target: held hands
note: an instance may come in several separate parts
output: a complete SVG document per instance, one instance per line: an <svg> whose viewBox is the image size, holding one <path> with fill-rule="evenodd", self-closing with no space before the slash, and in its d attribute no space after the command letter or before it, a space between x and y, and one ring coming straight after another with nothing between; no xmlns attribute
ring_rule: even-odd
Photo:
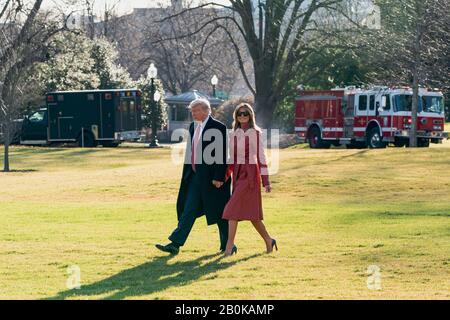
<svg viewBox="0 0 450 320"><path fill-rule="evenodd" d="M220 188L223 184L223 182L215 180L212 180L212 184L217 188ZM265 188L266 193L270 193L272 190L272 189L271 185L266 185Z"/></svg>
<svg viewBox="0 0 450 320"><path fill-rule="evenodd" d="M212 180L212 184L217 188L220 188L223 184L223 182L215 180Z"/></svg>

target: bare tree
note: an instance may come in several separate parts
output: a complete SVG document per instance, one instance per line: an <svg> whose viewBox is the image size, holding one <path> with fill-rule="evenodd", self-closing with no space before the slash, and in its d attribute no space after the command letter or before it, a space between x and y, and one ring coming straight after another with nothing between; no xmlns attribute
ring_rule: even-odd
<svg viewBox="0 0 450 320"><path fill-rule="evenodd" d="M417 130L417 117L419 109L419 86L440 87L448 92L449 88L448 80L450 76L450 2L446 0L379 0L378 2L385 10L383 14L385 24L379 35L378 46L374 46L375 50L373 54L376 58L374 60L383 70L376 76L389 83L402 83L413 86L412 106L412 122L409 146L418 147Z"/></svg>
<svg viewBox="0 0 450 320"><path fill-rule="evenodd" d="M103 32L102 36L106 37L107 38L109 34L111 28L114 28L114 26L111 22L111 18L117 16L116 7L120 4L121 0L117 0L117 1L111 4L109 4L105 2L105 6L103 14L104 15L103 28Z"/></svg>
<svg viewBox="0 0 450 320"><path fill-rule="evenodd" d="M84 0L84 5L86 12L87 10L87 16L83 15L82 20L83 18L83 24L85 29L88 36L91 40L94 39L95 35L95 16L94 12L95 0ZM85 20L87 17L87 21Z"/></svg>
<svg viewBox="0 0 450 320"><path fill-rule="evenodd" d="M275 108L285 94L289 80L301 70L303 62L308 56L323 49L336 34L335 30L330 29L328 25L321 23L320 17L324 12L329 17L338 12L337 9L345 0L230 0L230 5L219 4L213 1L193 8L189 8L162 20L172 19L193 10L211 6L227 9L229 14L225 15L216 14L201 25L196 31L176 36L177 40L191 35L212 26L214 30L221 30L225 32L234 49L241 71L248 86L255 97L255 106L261 126L267 128L271 126ZM242 49L237 39L243 39L253 62L255 86L251 85L250 76L245 73ZM210 37L206 37L204 41L206 43Z"/></svg>
<svg viewBox="0 0 450 320"><path fill-rule="evenodd" d="M166 89L174 94L187 91L193 88L203 88L207 93L211 91L210 78L215 74L219 77L221 88L230 91L239 69L235 61L233 49L224 32L218 32L208 35L213 31L213 27L203 29L199 32L193 32L200 28L203 23L216 14L212 8L204 8L200 10L190 11L173 19L169 19L159 23L155 21L146 25L145 34L147 39L143 44L144 48L152 48L140 63L146 65L151 61L159 66L162 81ZM175 14L177 7L170 7L163 11L163 17L159 16L155 20ZM176 36L187 32L192 34L188 37L176 40ZM206 44L204 40L208 36L209 40Z"/></svg>
<svg viewBox="0 0 450 320"><path fill-rule="evenodd" d="M168 20L163 23L157 23L161 19L179 11L181 7L169 6L161 6L154 8L145 8L136 9L129 15L110 17L107 37L111 42L116 42L120 52L120 63L127 67L133 77L137 79L140 75L145 74L150 63L155 63L160 71L159 75L167 91L175 94L193 89L197 89L210 92L212 88L210 83L211 77L215 74L220 78L219 88L224 91L230 91L239 73L239 69L234 58L234 50L224 33L215 33L207 44L203 46L203 39L207 37L211 29L206 29L191 37L161 41L163 37L171 38L188 30L192 31L199 27L202 22L210 18L215 10L206 8L188 13L175 19ZM102 26L106 22L101 22L98 27ZM189 7L189 2L185 3Z"/></svg>
<svg viewBox="0 0 450 320"><path fill-rule="evenodd" d="M8 0L4 1L0 1L0 18L3 23L0 29L0 126L3 132L4 152L4 172L10 171L9 158L9 146L18 128L16 124L15 120L20 114L21 110L22 84L27 76L27 72L34 63L43 61L49 57L52 53L52 49L49 44L53 36L65 29L66 24L64 20L62 24L52 19L49 12L40 15L39 13L43 0L35 0L31 7L27 8L20 0ZM23 22L21 17L25 17Z"/></svg>

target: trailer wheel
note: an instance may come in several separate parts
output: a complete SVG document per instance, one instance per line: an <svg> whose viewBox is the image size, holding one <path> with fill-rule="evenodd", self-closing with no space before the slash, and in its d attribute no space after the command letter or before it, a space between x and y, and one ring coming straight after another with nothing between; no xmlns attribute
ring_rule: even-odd
<svg viewBox="0 0 450 320"><path fill-rule="evenodd" d="M97 142L94 137L92 133L85 131L84 134L84 147L89 147L89 148L98 146L97 145ZM82 139L82 134L80 134L77 139L78 146L81 147L82 147L83 140Z"/></svg>
<svg viewBox="0 0 450 320"><path fill-rule="evenodd" d="M378 128L376 127L375 127L370 130L368 135L367 138L367 143L369 147L370 148L374 149L379 148L386 148L387 144L386 143L382 141L382 136L381 136Z"/></svg>
<svg viewBox="0 0 450 320"><path fill-rule="evenodd" d="M310 148L314 149L318 149L322 148L326 149L330 148L331 144L327 142L322 139L320 133L320 129L317 127L313 127L311 130L311 131L308 138Z"/></svg>

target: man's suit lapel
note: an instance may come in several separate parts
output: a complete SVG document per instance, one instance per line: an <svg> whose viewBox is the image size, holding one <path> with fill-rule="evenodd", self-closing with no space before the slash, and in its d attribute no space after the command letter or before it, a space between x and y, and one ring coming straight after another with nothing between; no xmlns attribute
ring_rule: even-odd
<svg viewBox="0 0 450 320"><path fill-rule="evenodd" d="M202 142L203 140L203 136L207 129L211 127L212 127L213 121L213 120L212 116L209 116L209 118L205 125L205 126L202 131Z"/></svg>
<svg viewBox="0 0 450 320"><path fill-rule="evenodd" d="M194 130L194 122L192 122L189 128L189 131L191 139L192 141Z"/></svg>
<svg viewBox="0 0 450 320"><path fill-rule="evenodd" d="M186 162L184 162L190 166L192 147L192 142L194 131L194 122L192 122L188 129L190 137L188 141L187 140L186 152L185 157L186 155Z"/></svg>

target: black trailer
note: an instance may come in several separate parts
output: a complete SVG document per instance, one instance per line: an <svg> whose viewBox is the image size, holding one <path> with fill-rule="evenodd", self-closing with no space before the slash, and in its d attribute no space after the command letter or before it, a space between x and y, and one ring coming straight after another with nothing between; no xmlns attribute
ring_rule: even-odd
<svg viewBox="0 0 450 320"><path fill-rule="evenodd" d="M114 90L68 91L50 92L46 94L46 107L41 109L26 119L22 128L21 144L37 144L59 142L77 142L80 146L93 147L99 144L106 146L116 146L124 141L135 141L139 139L142 126L142 118L141 91L136 89L118 89Z"/></svg>

